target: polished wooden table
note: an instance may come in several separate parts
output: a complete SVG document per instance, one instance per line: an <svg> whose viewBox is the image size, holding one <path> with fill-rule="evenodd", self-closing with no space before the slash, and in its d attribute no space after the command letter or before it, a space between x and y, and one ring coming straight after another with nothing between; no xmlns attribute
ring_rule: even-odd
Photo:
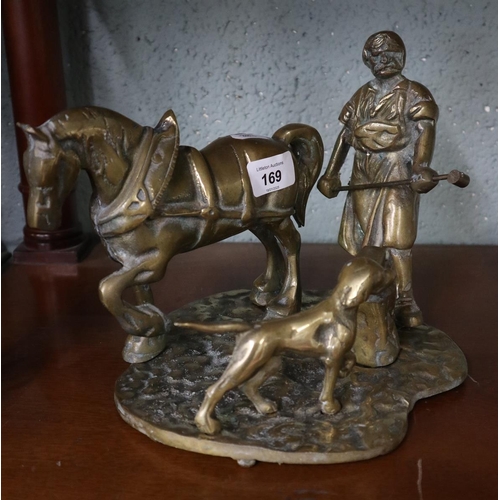
<svg viewBox="0 0 500 500"><path fill-rule="evenodd" d="M240 468L233 460L190 453L153 442L123 422L114 407L113 394L115 380L127 367L120 354L125 336L115 320L97 300L97 282L116 268L99 245L88 259L79 265L10 265L2 275L2 491L4 499L125 499L148 498L189 499L390 499L497 499L497 247L420 246L414 249L414 289L427 322L449 334L467 355L470 376L458 389L418 402L410 416L408 434L402 444L390 454L364 462L324 466L302 466L259 463L251 469ZM154 286L157 305L167 312L207 295L226 290L250 287L253 279L262 271L265 261L262 246L254 244L219 244L175 257L162 283ZM347 255L334 245L303 245L302 274L305 289L331 289Z"/></svg>

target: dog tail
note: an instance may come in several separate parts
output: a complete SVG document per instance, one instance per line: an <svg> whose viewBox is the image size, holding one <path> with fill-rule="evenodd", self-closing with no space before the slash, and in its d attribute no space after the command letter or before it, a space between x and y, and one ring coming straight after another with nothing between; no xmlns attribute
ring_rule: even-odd
<svg viewBox="0 0 500 500"><path fill-rule="evenodd" d="M247 331L253 327L245 322L223 322L207 324L206 323L186 322L179 322L174 322L174 325L181 328L187 328L195 330L201 332L213 334L224 333L241 333Z"/></svg>

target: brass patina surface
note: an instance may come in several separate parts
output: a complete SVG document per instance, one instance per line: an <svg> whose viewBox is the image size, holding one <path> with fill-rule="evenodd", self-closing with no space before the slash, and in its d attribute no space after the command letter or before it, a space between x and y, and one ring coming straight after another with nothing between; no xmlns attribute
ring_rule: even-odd
<svg viewBox="0 0 500 500"><path fill-rule="evenodd" d="M168 110L155 127L144 127L113 111L96 107L83 107L63 111L38 127L21 124L30 144L24 156L24 165L30 189L26 220L30 227L46 230L56 229L60 225L62 202L75 185L80 169L88 173L94 190L91 211L95 227L111 257L122 265L121 269L102 280L99 287L101 301L129 335L123 353L125 361L136 363L151 359L165 348L171 323L154 304L150 284L163 278L169 261L177 254L219 241L247 230L253 231L267 249L267 268L254 284L250 297L255 304L266 307L269 317L286 316L300 310L301 289L299 268L300 236L291 219L295 219L299 226L304 224L307 200L320 172L323 159L323 145L319 133L308 125L290 124L278 129L271 138L243 135L222 137L200 150L179 144L179 129L174 112ZM250 162L267 161L261 169L276 167L271 158L289 157L288 170L292 184L269 185L265 192L255 191L247 167ZM131 287L135 294L135 304L123 299L123 293ZM279 171L272 171L264 182L274 183Z"/></svg>
<svg viewBox="0 0 500 500"><path fill-rule="evenodd" d="M117 381L115 395L116 403L122 417L131 425L151 438L171 446L207 454L230 457L249 465L254 460L282 463L335 463L367 459L392 451L405 437L408 414L417 400L449 390L459 385L466 378L467 366L463 353L449 337L439 330L424 326L400 330L401 351L397 360L389 366L380 368L354 367L348 377L339 380L335 392L343 407L336 415L323 414L318 400L324 377L324 368L319 360L296 355L285 355L282 371L271 377L262 389L262 395L278 404L278 412L273 415L263 415L257 412L249 400L238 390L228 392L217 406L216 413L222 424L222 432L215 437L200 433L194 422L195 415L202 402L205 390L220 377L228 363L235 344L235 336L231 334L204 335L174 328L169 338L169 347L159 356L149 362L130 366ZM169 319L173 322L189 317L198 322L231 321L237 320L258 321L264 313L250 302L248 292L244 290L211 296L188 305L170 314ZM304 308L310 307L326 297L326 293L307 292L303 297Z"/></svg>

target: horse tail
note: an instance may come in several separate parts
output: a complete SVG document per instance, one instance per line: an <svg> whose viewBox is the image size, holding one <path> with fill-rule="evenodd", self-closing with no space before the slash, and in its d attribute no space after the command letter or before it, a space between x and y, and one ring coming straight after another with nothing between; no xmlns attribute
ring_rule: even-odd
<svg viewBox="0 0 500 500"><path fill-rule="evenodd" d="M189 328L198 331L206 333L216 334L223 333L241 333L249 330L253 327L249 324L244 322L223 322L208 324L204 323L188 322L182 322L174 322L174 325L181 328Z"/></svg>
<svg viewBox="0 0 500 500"><path fill-rule="evenodd" d="M298 164L298 180L298 190L296 203L294 217L299 227L305 225L305 219L306 207L309 195L319 176L323 162L324 152L323 142L319 133L316 129L308 125L302 124L288 124L275 132L272 138L284 142L291 150Z"/></svg>

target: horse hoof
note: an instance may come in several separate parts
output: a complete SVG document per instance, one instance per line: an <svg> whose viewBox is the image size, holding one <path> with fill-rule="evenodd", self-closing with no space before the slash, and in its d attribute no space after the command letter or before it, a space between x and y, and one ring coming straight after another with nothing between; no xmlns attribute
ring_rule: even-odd
<svg viewBox="0 0 500 500"><path fill-rule="evenodd" d="M268 292L264 292L257 289L253 289L250 294L250 299L251 301L254 305L262 307L266 307L269 303L275 296L274 294Z"/></svg>
<svg viewBox="0 0 500 500"><path fill-rule="evenodd" d="M265 320L269 319L282 318L287 317L295 313L299 310L296 306L285 305L280 304L273 301L268 305L266 309L266 313L263 319Z"/></svg>
<svg viewBox="0 0 500 500"><path fill-rule="evenodd" d="M122 352L122 356L125 361L129 363L142 363L151 360L162 352L167 347L167 334L163 334L155 337L141 337L133 335L128 335L125 345Z"/></svg>
<svg viewBox="0 0 500 500"><path fill-rule="evenodd" d="M300 294L298 297L294 298L288 296L274 297L274 300L270 301L266 309L266 315L264 319L269 319L286 317L291 315L300 311L301 301L299 300Z"/></svg>

